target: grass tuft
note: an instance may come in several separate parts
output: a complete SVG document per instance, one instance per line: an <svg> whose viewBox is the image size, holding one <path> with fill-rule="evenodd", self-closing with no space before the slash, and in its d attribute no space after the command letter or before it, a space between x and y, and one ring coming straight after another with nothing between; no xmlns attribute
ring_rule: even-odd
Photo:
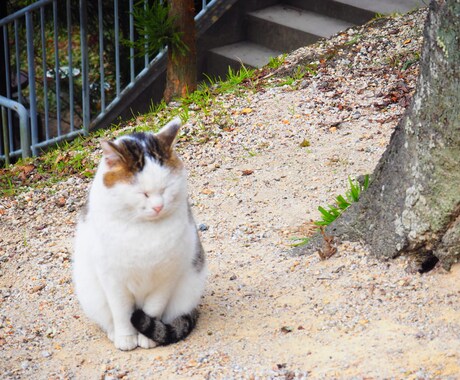
<svg viewBox="0 0 460 380"><path fill-rule="evenodd" d="M309 224L316 227L311 229L311 236L303 237L299 237L291 238L295 242L290 246L295 247L306 245L314 235L321 233L325 239L329 239L332 237L327 237L325 234L324 228L333 222L347 209L354 203L358 202L363 192L367 190L369 186L369 175L367 174L363 178L363 183L361 183L348 177L348 189L345 194L336 196L335 200L335 204L326 206L319 206L318 210L320 213L320 219L316 221L313 221Z"/></svg>
<svg viewBox="0 0 460 380"><path fill-rule="evenodd" d="M314 222L315 225L320 226L327 226L337 219L344 211L354 203L358 202L363 191L367 190L369 183L369 175L365 175L364 180L362 184L356 180L352 180L349 176L348 180L349 184L349 188L345 194L345 196L339 194L335 199L335 205L329 205L325 207L319 206L318 209L321 215L321 219Z"/></svg>

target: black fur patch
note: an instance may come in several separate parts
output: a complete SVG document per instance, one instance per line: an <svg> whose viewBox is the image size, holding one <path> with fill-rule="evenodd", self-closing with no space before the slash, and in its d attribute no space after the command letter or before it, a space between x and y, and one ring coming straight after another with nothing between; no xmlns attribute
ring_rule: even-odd
<svg viewBox="0 0 460 380"><path fill-rule="evenodd" d="M145 164L145 160L143 147L138 141L131 139L122 139L118 146L118 150L121 154L124 162L127 166L130 172L135 173L140 172L143 168Z"/></svg>
<svg viewBox="0 0 460 380"><path fill-rule="evenodd" d="M142 132L138 132L131 135L131 137L139 142L143 149L145 155L155 160L161 165L163 165L165 159L169 158L166 157L168 152L162 145L156 136Z"/></svg>
<svg viewBox="0 0 460 380"><path fill-rule="evenodd" d="M168 151L164 149L158 138L152 134L142 133L134 133L126 138L122 138L119 142L117 149L123 158L124 163L126 164L130 172L135 173L141 172L145 165L145 158L148 157L153 159L161 165L163 165L165 160L168 159Z"/></svg>
<svg viewBox="0 0 460 380"><path fill-rule="evenodd" d="M142 310L138 309L131 315L131 322L138 331L150 339L161 345L166 345L175 343L186 338L196 325L198 317L198 311L195 309L190 313L181 316L172 321L171 324L166 324L162 321L156 318L150 317Z"/></svg>

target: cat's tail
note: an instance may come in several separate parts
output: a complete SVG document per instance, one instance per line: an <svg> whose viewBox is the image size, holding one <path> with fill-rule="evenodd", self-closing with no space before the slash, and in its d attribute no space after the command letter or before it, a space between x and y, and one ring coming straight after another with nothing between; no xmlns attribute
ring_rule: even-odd
<svg viewBox="0 0 460 380"><path fill-rule="evenodd" d="M178 317L168 324L165 323L159 319L148 316L143 310L138 309L131 315L131 322L136 329L143 335L161 345L166 345L175 343L187 337L196 325L198 317L198 313L197 309L192 310L191 312Z"/></svg>

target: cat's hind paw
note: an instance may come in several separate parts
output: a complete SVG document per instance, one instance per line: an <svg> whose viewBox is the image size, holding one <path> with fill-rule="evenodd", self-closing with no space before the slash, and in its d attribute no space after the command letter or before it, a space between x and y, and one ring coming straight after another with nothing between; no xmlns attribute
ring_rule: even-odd
<svg viewBox="0 0 460 380"><path fill-rule="evenodd" d="M137 334L135 335L134 335L115 336L114 343L116 348L125 351L127 351L135 349L138 345L138 338Z"/></svg>
<svg viewBox="0 0 460 380"><path fill-rule="evenodd" d="M154 341L141 334L138 334L138 346L145 349L148 349L156 347L158 344Z"/></svg>

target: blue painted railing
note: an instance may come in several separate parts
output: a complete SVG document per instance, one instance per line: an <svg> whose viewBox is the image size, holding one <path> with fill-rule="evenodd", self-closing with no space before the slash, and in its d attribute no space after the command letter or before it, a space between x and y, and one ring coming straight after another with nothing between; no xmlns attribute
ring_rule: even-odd
<svg viewBox="0 0 460 380"><path fill-rule="evenodd" d="M20 104L28 111L27 137L20 133L20 124L15 112L6 106L3 112L6 116L1 122L0 145L0 161L6 162L12 157L35 155L43 148L88 132L91 125L95 125L122 100L137 81L142 81L151 67L162 59L164 51L155 56L144 55L141 59L133 48L123 44L123 40L135 41L136 35L132 13L135 0L128 0L127 16L120 14L121 6L125 5L126 1L113 0L112 19L114 25L107 25L106 11L101 0L93 1L79 0L77 8L76 0L40 0L0 20L0 33L4 34L0 46L0 56L5 66L4 74L0 72L0 80L5 82L4 97ZM196 20L200 19L217 0L203 0ZM119 25L122 17L129 22L122 32ZM29 149L24 149L24 141L28 144ZM144 0L145 7L149 0Z"/></svg>

